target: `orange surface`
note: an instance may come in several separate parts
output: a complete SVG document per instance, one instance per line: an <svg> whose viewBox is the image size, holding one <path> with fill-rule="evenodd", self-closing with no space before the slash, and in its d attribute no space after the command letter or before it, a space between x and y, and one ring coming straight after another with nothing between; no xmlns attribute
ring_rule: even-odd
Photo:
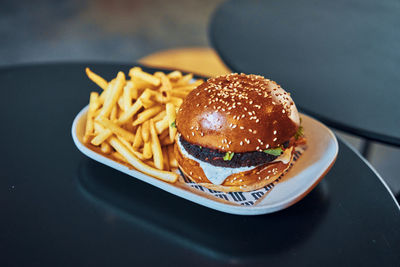
<svg viewBox="0 0 400 267"><path fill-rule="evenodd" d="M213 49L204 47L194 47L190 48L184 48L165 50L154 53L140 59L139 58L139 63L149 66L154 67L178 69L189 72L192 72L206 76L216 76L229 73L231 72L224 64L217 54Z"/></svg>

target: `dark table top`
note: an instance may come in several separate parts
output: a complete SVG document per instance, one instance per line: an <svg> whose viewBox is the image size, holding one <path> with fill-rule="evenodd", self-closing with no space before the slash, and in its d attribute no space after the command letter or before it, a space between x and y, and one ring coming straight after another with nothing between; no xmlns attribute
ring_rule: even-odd
<svg viewBox="0 0 400 267"><path fill-rule="evenodd" d="M400 110L399 106L400 92L400 3L395 0L378 1L372 0L350 0L328 1L306 0L260 1L256 0L244 1L235 0L226 2L220 6L214 14L209 27L212 44L227 65L236 72L255 73L261 74L276 81L293 94L294 99L301 110L316 117L331 126L366 138L394 145L400 146Z"/></svg>
<svg viewBox="0 0 400 267"><path fill-rule="evenodd" d="M288 209L273 214L258 216L241 216L226 214L206 208L177 197L96 162L82 155L74 146L70 132L72 121L79 110L87 104L90 91L98 89L85 75L84 70L86 66L109 79L115 76L118 70L128 71L129 65L110 64L71 63L67 64L48 64L7 68L0 69L0 79L2 99L0 115L2 125L1 146L3 150L1 159L0 200L1 219L0 224L0 266L119 266L123 265L214 266L220 265L255 266L275 265L356 266L395 266L400 264L400 210L388 189L377 175L356 153L339 139L339 153L336 163L323 181L304 199Z"/></svg>

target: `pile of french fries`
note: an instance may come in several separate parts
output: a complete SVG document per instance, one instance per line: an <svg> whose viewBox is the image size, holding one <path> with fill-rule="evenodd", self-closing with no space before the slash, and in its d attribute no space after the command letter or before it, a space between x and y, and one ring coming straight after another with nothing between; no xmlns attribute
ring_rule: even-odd
<svg viewBox="0 0 400 267"><path fill-rule="evenodd" d="M100 94L96 92L91 92L83 141L89 146L99 147L100 151L112 158L136 169L144 173L165 181L173 183L177 180L178 174L174 171L177 167L177 162L173 150L177 130L175 124L176 114L186 95L204 81L202 79L192 82L193 74L182 75L181 71L174 71L170 73L157 72L150 74L143 71L138 67L132 67L129 72L129 80L123 72L118 72L117 76L109 82L86 67L86 75L103 90Z"/></svg>

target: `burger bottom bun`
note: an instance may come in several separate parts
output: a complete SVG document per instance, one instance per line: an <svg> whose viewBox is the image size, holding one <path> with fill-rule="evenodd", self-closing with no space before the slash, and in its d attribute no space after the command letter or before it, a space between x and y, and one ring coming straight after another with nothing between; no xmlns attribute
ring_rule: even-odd
<svg viewBox="0 0 400 267"><path fill-rule="evenodd" d="M258 166L251 170L237 173L228 176L224 182L220 185L213 184L208 180L198 162L195 161L184 156L177 145L175 145L175 153L178 163L180 169L185 176L194 182L209 189L218 191L229 192L234 192L239 191L243 192L252 191L263 187L273 182L278 178L289 168L293 160L293 151L290 160L287 164L279 161Z"/></svg>

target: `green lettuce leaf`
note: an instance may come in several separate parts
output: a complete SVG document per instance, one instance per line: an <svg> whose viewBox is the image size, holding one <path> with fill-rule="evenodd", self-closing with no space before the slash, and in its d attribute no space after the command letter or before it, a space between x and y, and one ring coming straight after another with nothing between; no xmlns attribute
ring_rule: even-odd
<svg viewBox="0 0 400 267"><path fill-rule="evenodd" d="M282 154L283 151L282 148L278 147L280 148L278 148L263 150L263 152L274 156L278 156Z"/></svg>
<svg viewBox="0 0 400 267"><path fill-rule="evenodd" d="M233 151L232 153L228 152L226 152L225 156L222 158L226 161L230 161L233 157L234 155Z"/></svg>

